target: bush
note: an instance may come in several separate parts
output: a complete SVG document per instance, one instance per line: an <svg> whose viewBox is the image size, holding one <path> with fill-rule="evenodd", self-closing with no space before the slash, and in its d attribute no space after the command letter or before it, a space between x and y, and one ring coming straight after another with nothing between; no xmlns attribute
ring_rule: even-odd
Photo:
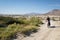
<svg viewBox="0 0 60 40"><path fill-rule="evenodd" d="M26 26L21 30L21 34L22 33L25 35L29 36L30 34L38 29L37 26L29 25L27 26Z"/></svg>
<svg viewBox="0 0 60 40"><path fill-rule="evenodd" d="M18 29L21 29L20 25L12 24L13 25L9 25L7 28L6 27L4 31L0 29L0 31L2 31L0 35L0 40L7 40L8 39L9 40L15 36L15 35L18 31Z"/></svg>
<svg viewBox="0 0 60 40"><path fill-rule="evenodd" d="M28 35L28 36L32 33L37 31L38 27L38 24L41 24L42 22L39 18L33 17L29 20L26 19L28 18L18 18L14 20L16 21L11 21L13 22L10 21L9 23L8 21L9 25L8 26L4 28L0 28L0 40L10 40L15 37L18 32L22 33L20 34ZM10 23L11 22L13 24L10 24ZM8 19L9 19L9 18L8 17ZM18 23L18 24L17 25L17 23Z"/></svg>
<svg viewBox="0 0 60 40"><path fill-rule="evenodd" d="M37 26L39 25L37 24L42 24L44 22L40 21L42 20L36 17L32 17L30 20L30 24Z"/></svg>
<svg viewBox="0 0 60 40"><path fill-rule="evenodd" d="M55 18L53 16L52 20L55 21Z"/></svg>
<svg viewBox="0 0 60 40"><path fill-rule="evenodd" d="M8 22L6 21L10 20L15 20L11 17L0 17L0 21Z"/></svg>
<svg viewBox="0 0 60 40"><path fill-rule="evenodd" d="M12 36L12 39L16 34L17 33L19 32L23 34L27 35L29 33L29 34L35 30L37 30L37 27L32 25L24 26L26 27L21 26L18 24L19 25L14 24L10 25L6 28L4 30L0 29L0 31L2 31L0 34L0 40L8 40L6 39L10 40ZM26 34L26 33L27 33L27 34Z"/></svg>
<svg viewBox="0 0 60 40"><path fill-rule="evenodd" d="M18 18L17 21L21 23L19 24L29 25L30 21L28 20L26 19L28 18Z"/></svg>

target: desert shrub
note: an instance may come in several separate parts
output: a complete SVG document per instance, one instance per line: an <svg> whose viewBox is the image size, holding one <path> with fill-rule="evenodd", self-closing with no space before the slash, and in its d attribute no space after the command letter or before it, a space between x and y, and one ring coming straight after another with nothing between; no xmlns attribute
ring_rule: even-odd
<svg viewBox="0 0 60 40"><path fill-rule="evenodd" d="M15 22L15 18L9 17L5 17L1 16L0 19L0 23L2 27L6 25L13 24Z"/></svg>
<svg viewBox="0 0 60 40"><path fill-rule="evenodd" d="M0 31L2 31L0 35L0 40L9 40L15 36L19 29L21 29L20 25L12 24L13 25L9 25L7 28L6 27L4 31L0 29Z"/></svg>
<svg viewBox="0 0 60 40"><path fill-rule="evenodd" d="M8 20L6 23L7 25L16 23L15 20Z"/></svg>
<svg viewBox="0 0 60 40"><path fill-rule="evenodd" d="M20 22L20 24L24 24L24 22L22 18L19 18L16 20Z"/></svg>
<svg viewBox="0 0 60 40"><path fill-rule="evenodd" d="M4 28L0 28L0 40L10 40L15 37L18 32L19 32L25 35L29 35L33 32L36 32L38 28L38 26L37 28L38 24L42 24L42 22L39 18L33 17L29 20L26 19L28 18L22 18L24 17L20 18L14 19L13 20L8 18L10 21L8 23L9 25L8 26ZM3 22L7 21L6 22L9 20L5 19L7 20L3 19L0 19L3 20L5 21ZM9 23L11 22L12 24ZM17 25L17 23L18 23L18 24Z"/></svg>
<svg viewBox="0 0 60 40"><path fill-rule="evenodd" d="M4 33L5 28L0 28L0 36L3 31Z"/></svg>
<svg viewBox="0 0 60 40"><path fill-rule="evenodd" d="M6 28L4 29L0 29L0 31L2 31L0 34L0 40L9 40L13 38L16 34L17 33L19 32L25 35L27 35L29 32L29 34L35 30L37 30L37 27L32 25L24 26L24 27L18 24L16 26L16 22L15 24L10 25Z"/></svg>
<svg viewBox="0 0 60 40"><path fill-rule="evenodd" d="M28 21L27 19L29 18L18 18L18 20L21 24L30 25L30 24L33 25L38 26L38 24L43 24L43 22L41 21L42 20L36 17L31 17Z"/></svg>
<svg viewBox="0 0 60 40"><path fill-rule="evenodd" d="M54 17L51 19L54 21L56 21Z"/></svg>
<svg viewBox="0 0 60 40"><path fill-rule="evenodd" d="M35 31L37 31L38 27L37 29L37 26L29 25L27 26L25 26L22 30L21 28L21 33L22 33L27 36L28 36Z"/></svg>
<svg viewBox="0 0 60 40"><path fill-rule="evenodd" d="M19 18L16 20L20 22L20 24L24 24L27 25L31 22L25 18Z"/></svg>
<svg viewBox="0 0 60 40"><path fill-rule="evenodd" d="M6 29L4 28L0 28L0 31L4 31Z"/></svg>
<svg viewBox="0 0 60 40"><path fill-rule="evenodd" d="M0 17L0 21L1 20L5 22L7 22L9 20L13 20L13 18L11 17Z"/></svg>
<svg viewBox="0 0 60 40"><path fill-rule="evenodd" d="M37 26L39 25L37 24L42 24L44 22L40 21L42 20L36 17L32 17L30 20L30 24Z"/></svg>

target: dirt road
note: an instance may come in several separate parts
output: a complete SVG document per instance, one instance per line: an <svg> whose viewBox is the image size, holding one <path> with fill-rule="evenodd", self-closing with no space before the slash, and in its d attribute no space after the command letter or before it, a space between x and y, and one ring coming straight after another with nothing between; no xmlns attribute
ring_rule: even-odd
<svg viewBox="0 0 60 40"><path fill-rule="evenodd" d="M60 21L51 21L51 27L49 29L47 26L47 21L46 23L45 20L43 25L40 25L42 26L38 28L40 28L38 31L38 32L31 34L31 36L21 39L24 40L60 40ZM18 38L18 40L19 40L19 39Z"/></svg>

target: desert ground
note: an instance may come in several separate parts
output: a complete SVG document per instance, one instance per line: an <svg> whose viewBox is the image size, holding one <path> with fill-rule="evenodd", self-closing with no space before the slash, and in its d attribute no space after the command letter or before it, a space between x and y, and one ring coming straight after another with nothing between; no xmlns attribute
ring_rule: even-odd
<svg viewBox="0 0 60 40"><path fill-rule="evenodd" d="M49 27L47 27L47 21L44 20L44 22L43 20L44 24L40 26L38 32L31 34L31 36L23 38L24 39L20 39L20 37L19 37L16 39L14 40L60 40L60 21L52 21L51 19L51 26Z"/></svg>

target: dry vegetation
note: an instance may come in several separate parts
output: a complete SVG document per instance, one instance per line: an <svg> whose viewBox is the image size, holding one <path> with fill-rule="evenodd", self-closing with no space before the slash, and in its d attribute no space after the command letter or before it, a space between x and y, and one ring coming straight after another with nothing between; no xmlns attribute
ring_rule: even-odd
<svg viewBox="0 0 60 40"><path fill-rule="evenodd" d="M25 37L25 35L30 35L32 32L36 32L40 23L41 25L42 23L41 19L35 17L31 17L28 21L27 18L21 17L22 18L17 18L5 17L0 17L0 40L9 40L17 36L16 35L19 31L22 35L23 33ZM5 25L7 26L2 26Z"/></svg>

